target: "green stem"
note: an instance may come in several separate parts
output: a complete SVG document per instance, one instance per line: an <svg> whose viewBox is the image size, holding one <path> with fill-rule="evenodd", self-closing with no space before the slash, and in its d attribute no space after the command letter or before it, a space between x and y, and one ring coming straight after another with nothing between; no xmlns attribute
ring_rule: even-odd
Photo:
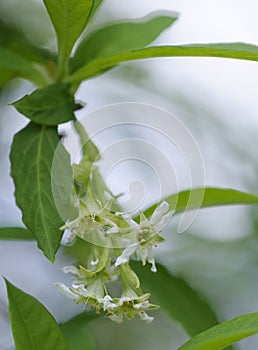
<svg viewBox="0 0 258 350"><path fill-rule="evenodd" d="M58 64L57 71L57 75L58 79L56 80L60 81L65 80L66 77L67 79L68 73L67 75L68 69L68 63L66 58L65 60L63 55L59 53Z"/></svg>

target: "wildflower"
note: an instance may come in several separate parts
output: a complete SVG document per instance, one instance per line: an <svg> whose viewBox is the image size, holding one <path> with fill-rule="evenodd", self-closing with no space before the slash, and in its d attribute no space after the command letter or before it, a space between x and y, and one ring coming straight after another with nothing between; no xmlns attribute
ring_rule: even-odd
<svg viewBox="0 0 258 350"><path fill-rule="evenodd" d="M78 217L72 220L68 221L65 225L60 228L62 230L69 229L71 233L68 239L67 243L71 243L77 236L84 240L92 243L96 245L104 246L112 248L113 246L111 234L116 235L120 233L123 235L130 232L131 228L130 224L125 216L119 216L111 212L109 206L111 206L111 202L104 207L96 200L88 196L85 201L81 200L79 202L79 213ZM121 243L123 246L125 244Z"/></svg>
<svg viewBox="0 0 258 350"><path fill-rule="evenodd" d="M127 319L132 319L138 315L140 318L148 323L152 322L154 318L150 316L146 313L146 310L153 310L159 307L156 305L150 304L149 300L150 294L148 293L138 296L132 289L129 295L123 294L122 298L111 298L106 306L107 316L112 320L120 324L126 316Z"/></svg>
<svg viewBox="0 0 258 350"><path fill-rule="evenodd" d="M137 239L137 243L133 243L129 245L124 249L122 253L117 259L115 265L118 266L127 263L132 255L133 255L138 249L141 255L143 265L146 265L146 260L152 265L151 269L152 273L157 271L155 264L154 256L152 246L156 247L158 244L164 240L159 234L168 223L173 213L172 211L169 211L169 206L167 202L163 201L155 210L148 220L145 215L141 212L140 219L140 223L136 229L137 233L136 235Z"/></svg>
<svg viewBox="0 0 258 350"><path fill-rule="evenodd" d="M100 261L95 272L89 271L83 267L68 266L63 268L63 272L72 274L77 277L70 288L61 283L55 283L55 285L62 294L73 300L76 304L81 303L94 309L98 313L102 311L106 313L106 316L117 323L121 323L124 318L131 319L138 315L141 319L150 322L154 319L145 312L159 307L150 303L149 300L150 294L148 293L142 295L140 288L140 283L137 275L133 272L128 264L124 264L120 269L122 276L123 288L123 292L120 298L114 298L108 294L105 282L106 282L104 272L107 267L103 267Z"/></svg>

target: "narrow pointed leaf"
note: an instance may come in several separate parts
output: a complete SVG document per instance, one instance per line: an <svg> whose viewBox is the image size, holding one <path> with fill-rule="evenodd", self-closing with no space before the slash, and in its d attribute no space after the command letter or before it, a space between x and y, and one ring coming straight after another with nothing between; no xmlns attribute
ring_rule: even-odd
<svg viewBox="0 0 258 350"><path fill-rule="evenodd" d="M53 53L52 53L46 49L44 49L37 47L32 44L24 33L20 30L19 30L13 25L4 22L0 20L0 30L1 34L0 41L0 46L5 48L14 53L24 58L29 61L40 63L46 63L46 61L50 59L54 59Z"/></svg>
<svg viewBox="0 0 258 350"><path fill-rule="evenodd" d="M1 227L0 230L0 239L3 240L34 240L34 238L32 234L28 229L17 227Z"/></svg>
<svg viewBox="0 0 258 350"><path fill-rule="evenodd" d="M27 117L35 123L44 125L53 126L70 121L75 119L74 113L73 113L76 108L73 96L70 94L68 84L57 83L56 84L50 85L40 89L38 89L31 94L25 96L12 104L19 112Z"/></svg>
<svg viewBox="0 0 258 350"><path fill-rule="evenodd" d="M93 4L93 0L62 0L58 1L54 0L43 0L46 7L55 29L57 35L58 41L58 46L60 62L60 72L64 73L65 68L71 52L74 45L76 41L82 32L87 23Z"/></svg>
<svg viewBox="0 0 258 350"><path fill-rule="evenodd" d="M197 335L182 346L178 349L180 350L223 350L227 346L252 335L258 333L258 313L249 313L251 314L242 315L233 319L229 321L224 322L213 327Z"/></svg>
<svg viewBox="0 0 258 350"><path fill-rule="evenodd" d="M201 208L213 207L217 206L236 205L249 205L258 204L258 197L252 194L247 193L231 189L213 188L197 188L195 189L182 191L168 197L164 199L169 204L171 208L175 209L175 213L180 213L186 210L193 210ZM150 216L155 209L157 205L155 204L144 211L145 216ZM200 196L203 195L203 199L200 204Z"/></svg>
<svg viewBox="0 0 258 350"><path fill-rule="evenodd" d="M5 279L8 295L10 316L12 329L16 347L16 350L47 350L52 349L65 350L69 350L69 346L57 324L54 318L42 304L32 296L22 291L6 280Z"/></svg>
<svg viewBox="0 0 258 350"><path fill-rule="evenodd" d="M216 44L202 44L178 46L163 46L151 47L140 50L125 52L108 57L97 59L87 64L70 76L67 80L73 82L78 82L95 76L103 72L109 68L124 62L151 58L166 57L214 57L236 59L245 60L258 61L258 46L242 43L221 43Z"/></svg>
<svg viewBox="0 0 258 350"><path fill-rule="evenodd" d="M206 329L218 323L218 321L214 312L205 300L203 300L199 294L195 291L183 280L174 276L161 265L157 263L157 273L151 272L149 268L140 266L142 265L137 262L130 263L130 264L140 278L142 290L150 290L154 302L160 305L162 310L167 313L170 317L179 322L189 335L193 336Z"/></svg>
<svg viewBox="0 0 258 350"><path fill-rule="evenodd" d="M148 45L158 37L160 33L170 26L176 21L177 17L166 16L159 13L155 13L149 16L133 21L126 21L106 26L97 30L84 39L78 47L74 56L71 61L71 70L74 71L89 63L92 60L110 56L133 50L141 49Z"/></svg>
<svg viewBox="0 0 258 350"><path fill-rule="evenodd" d="M52 192L51 183L51 167L55 153L59 140L56 129L51 127L40 126L30 122L25 128L15 135L12 146L11 155L12 168L11 173L16 187L15 194L17 204L22 211L23 219L24 224L30 229L37 241L39 247L50 261L54 261L55 254L60 244L62 234L59 228L63 225L64 221L60 216L55 204ZM70 179L72 179L72 169L70 165L70 157L62 145L59 151L59 161L63 168L59 175L59 181L55 180L57 188L60 184L59 192L69 201L70 191Z"/></svg>

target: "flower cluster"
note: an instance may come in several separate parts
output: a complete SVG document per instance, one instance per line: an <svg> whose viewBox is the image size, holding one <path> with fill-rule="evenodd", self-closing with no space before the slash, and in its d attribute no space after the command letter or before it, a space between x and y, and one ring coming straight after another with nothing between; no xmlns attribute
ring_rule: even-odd
<svg viewBox="0 0 258 350"><path fill-rule="evenodd" d="M57 283L54 284L60 291L64 295L72 299L76 303L82 303L89 306L92 308L96 309L96 312L104 311L109 319L118 323L121 323L125 317L128 319L132 319L138 315L141 319L149 323L153 321L153 317L149 316L146 312L148 310L154 310L158 308L158 306L150 303L148 299L149 299L150 295L149 293L143 294L139 296L131 290L128 294L123 296L120 298L113 298L108 294L100 298L97 294L94 294L91 290L91 292L81 284L79 285L73 285L70 289L62 283Z"/></svg>
<svg viewBox="0 0 258 350"><path fill-rule="evenodd" d="M56 287L66 296L70 298L76 303L81 303L99 312L104 311L111 320L120 323L124 318L131 319L138 315L143 320L150 322L154 319L145 312L159 307L149 302L150 293L142 293L138 277L129 264L131 256L140 256L143 264L150 263L152 272L157 272L152 248L164 240L160 235L161 231L166 226L172 215L167 202L163 202L157 206L152 215L148 218L141 212L139 223L131 217L113 209L118 207L117 200L107 190L101 181L98 187L98 192L102 186L102 198L96 196L96 192L91 185L94 177L90 177L83 196L78 199L78 216L74 219L67 221L61 230L70 229L69 243L73 243L78 238L91 243L87 252L87 258L82 266L70 266L63 268L64 272L73 274L76 278L70 288L61 283L56 283ZM112 297L108 287L117 280L122 284L120 297Z"/></svg>

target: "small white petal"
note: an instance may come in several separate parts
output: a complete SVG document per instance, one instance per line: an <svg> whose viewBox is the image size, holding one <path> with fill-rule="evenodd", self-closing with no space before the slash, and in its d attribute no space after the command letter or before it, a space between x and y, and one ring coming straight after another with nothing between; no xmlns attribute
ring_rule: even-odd
<svg viewBox="0 0 258 350"><path fill-rule="evenodd" d="M139 304L135 304L133 307L136 309L142 309L143 305L142 303L137 303Z"/></svg>
<svg viewBox="0 0 258 350"><path fill-rule="evenodd" d="M132 298L130 297L124 296L126 297L121 297L118 303L119 306L121 306L125 303L123 302L128 302L132 301Z"/></svg>
<svg viewBox="0 0 258 350"><path fill-rule="evenodd" d="M146 264L147 252L146 244L140 244L139 246L139 250L141 255L142 261L142 265L144 266Z"/></svg>
<svg viewBox="0 0 258 350"><path fill-rule="evenodd" d="M113 301L113 298L109 295L105 295L104 298L99 298L98 301L101 302Z"/></svg>
<svg viewBox="0 0 258 350"><path fill-rule="evenodd" d="M138 313L141 319L147 322L148 323L152 322L154 319L154 317L150 317L148 314L143 311L142 311Z"/></svg>
<svg viewBox="0 0 258 350"><path fill-rule="evenodd" d="M99 303L103 304L103 310L105 311L109 309L113 309L118 307L118 305L114 303L113 304L113 299L108 295L107 295L103 298L99 298L98 301Z"/></svg>
<svg viewBox="0 0 258 350"><path fill-rule="evenodd" d="M89 297L89 293L87 289L85 288L83 284L75 285L74 283L72 286L72 290L73 289L79 294L85 297Z"/></svg>
<svg viewBox="0 0 258 350"><path fill-rule="evenodd" d="M62 269L64 273L70 273L80 277L84 276L83 275L77 267L73 266L65 266L67 267L63 267L63 269Z"/></svg>
<svg viewBox="0 0 258 350"><path fill-rule="evenodd" d="M169 209L169 204L167 202L163 201L155 210L152 215L150 219L150 223L154 225L156 225L168 211Z"/></svg>
<svg viewBox="0 0 258 350"><path fill-rule="evenodd" d="M78 300L80 299L78 295L74 294L70 289L71 288L69 288L62 283L58 282L54 283L54 286L58 289L60 293L69 298L74 300Z"/></svg>
<svg viewBox="0 0 258 350"><path fill-rule="evenodd" d="M157 272L157 269L155 263L154 256L153 252L152 247L148 247L148 258L147 258L149 263L152 264L151 271L153 272Z"/></svg>
<svg viewBox="0 0 258 350"><path fill-rule="evenodd" d="M105 234L109 234L118 233L119 232L119 228L117 227L113 227L111 228L105 232L107 233Z"/></svg>
<svg viewBox="0 0 258 350"><path fill-rule="evenodd" d="M124 249L122 253L117 259L115 265L116 267L120 265L128 262L129 260L131 255L136 251L138 247L138 243L135 243L128 246Z"/></svg>
<svg viewBox="0 0 258 350"><path fill-rule="evenodd" d="M99 263L99 259L98 258L95 260L91 260L91 262L90 262L92 266L94 266L98 264Z"/></svg>
<svg viewBox="0 0 258 350"><path fill-rule="evenodd" d="M153 261L152 264L151 271L155 273L157 272L157 267L156 269L155 261Z"/></svg>
<svg viewBox="0 0 258 350"><path fill-rule="evenodd" d="M170 211L170 212L164 215L159 222L155 224L155 229L156 233L157 233L161 232L168 223L170 220L174 212L175 211Z"/></svg>

